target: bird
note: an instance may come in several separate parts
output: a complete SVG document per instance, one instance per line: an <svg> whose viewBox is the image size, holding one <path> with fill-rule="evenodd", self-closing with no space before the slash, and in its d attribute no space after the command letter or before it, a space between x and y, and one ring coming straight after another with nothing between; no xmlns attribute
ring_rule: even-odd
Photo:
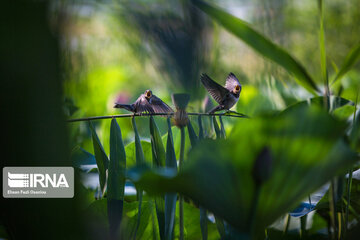
<svg viewBox="0 0 360 240"><path fill-rule="evenodd" d="M230 73L226 79L226 82L224 87L220 85L213 80L206 74L202 74L200 79L202 83L206 89L213 98L219 105L210 110L209 113L214 113L218 111L225 110L229 110L235 105L239 99L240 94L242 89L242 87L239 81L233 73Z"/></svg>
<svg viewBox="0 0 360 240"><path fill-rule="evenodd" d="M151 90L146 90L143 95L142 93L135 102L131 104L127 104L115 103L114 109L115 108L122 108L134 113L145 113L143 112L152 113L164 113L173 112L172 108L165 103L159 98L157 96L153 95Z"/></svg>

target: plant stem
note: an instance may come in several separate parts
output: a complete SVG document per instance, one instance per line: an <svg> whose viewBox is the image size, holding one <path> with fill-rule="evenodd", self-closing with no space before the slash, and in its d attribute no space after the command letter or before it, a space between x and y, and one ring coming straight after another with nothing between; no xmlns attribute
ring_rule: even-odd
<svg viewBox="0 0 360 240"><path fill-rule="evenodd" d="M183 210L184 199L182 195L180 195L179 200L179 219L180 235L179 239L182 240L184 239L184 208ZM181 171L183 164L184 159L185 143L185 131L184 127L182 127L180 128L181 134L181 138L180 153L179 164L179 168Z"/></svg>
<svg viewBox="0 0 360 240"><path fill-rule="evenodd" d="M283 233L283 235L287 234L290 224L291 218L292 217L288 214L287 214L285 227Z"/></svg>
<svg viewBox="0 0 360 240"><path fill-rule="evenodd" d="M300 231L300 238L304 238L306 234L306 228L307 218L307 214L301 217L300 218L300 222L301 226Z"/></svg>
<svg viewBox="0 0 360 240"><path fill-rule="evenodd" d="M329 201L330 215L331 223L333 230L333 235L332 239L336 239L338 234L337 227L337 221L336 210L335 193L335 186L334 179L332 179L331 182L329 193Z"/></svg>
<svg viewBox="0 0 360 240"><path fill-rule="evenodd" d="M98 120L105 119L120 118L135 117L139 117L158 116L171 116L175 114L173 113L146 113L138 114L140 113L137 113L133 114L126 114L114 115L100 116L88 117L80 118L68 119L67 122L76 122L83 121ZM188 115L195 116L222 116L227 117L246 118L250 118L246 115L242 114L233 115L229 115L222 113L187 113Z"/></svg>
<svg viewBox="0 0 360 240"><path fill-rule="evenodd" d="M257 184L256 183L253 200L250 210L249 215L249 219L250 229L251 239L255 239L256 229L255 225L256 221L257 210L258 206L259 199L261 186L260 186Z"/></svg>

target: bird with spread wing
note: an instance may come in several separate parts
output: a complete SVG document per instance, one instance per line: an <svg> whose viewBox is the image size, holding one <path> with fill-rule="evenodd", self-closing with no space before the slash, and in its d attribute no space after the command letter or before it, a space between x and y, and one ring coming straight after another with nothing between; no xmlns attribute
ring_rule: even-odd
<svg viewBox="0 0 360 240"><path fill-rule="evenodd" d="M220 85L213 80L206 74L201 74L201 81L204 86L209 93L219 105L208 112L210 113L214 113L218 111L224 110L228 110L236 104L239 99L240 94L242 89L242 87L239 81L233 73L230 73L228 76L224 87Z"/></svg>
<svg viewBox="0 0 360 240"><path fill-rule="evenodd" d="M137 100L134 103L130 104L124 104L116 103L114 107L115 108L121 108L125 109L134 113L145 113L143 112L152 113L166 113L173 112L172 108L165 103L159 98L157 96L153 95L151 90L146 90L144 94L141 94Z"/></svg>

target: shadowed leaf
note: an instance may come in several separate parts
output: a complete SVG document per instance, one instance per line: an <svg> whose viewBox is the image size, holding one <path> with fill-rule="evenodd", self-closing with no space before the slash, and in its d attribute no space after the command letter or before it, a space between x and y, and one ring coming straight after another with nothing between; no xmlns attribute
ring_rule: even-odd
<svg viewBox="0 0 360 240"><path fill-rule="evenodd" d="M106 183L106 174L108 167L109 161L107 156L102 146L94 128L91 122L92 121L89 121L89 125L92 135L93 148L97 166L98 166L99 176L100 187L103 194L105 193Z"/></svg>
<svg viewBox="0 0 360 240"><path fill-rule="evenodd" d="M165 165L166 159L166 155L162 140L159 129L158 128L155 122L153 117L151 115L150 120L150 130L151 142L152 150L153 164L155 167L164 167ZM160 196L155 197L156 214L157 216L160 235L160 239L164 239L165 235L165 204L164 195Z"/></svg>
<svg viewBox="0 0 360 240"><path fill-rule="evenodd" d="M247 220L255 187L252 175L253 166L257 155L264 146L268 146L271 151L273 160L271 177L263 184L260 192L256 218L256 229L259 230L270 224L279 217L297 206L300 201L324 184L335 175L346 171L357 159L356 155L342 139L346 124L334 119L321 109L301 107L275 117L266 117L245 122L239 121L227 140L203 140L189 153L189 159L177 175L166 170L158 171L145 170L139 175L140 169L133 169L134 179L130 172L129 176L137 184L142 186L150 193L158 193L176 191L191 198L228 223L241 232L249 232Z"/></svg>

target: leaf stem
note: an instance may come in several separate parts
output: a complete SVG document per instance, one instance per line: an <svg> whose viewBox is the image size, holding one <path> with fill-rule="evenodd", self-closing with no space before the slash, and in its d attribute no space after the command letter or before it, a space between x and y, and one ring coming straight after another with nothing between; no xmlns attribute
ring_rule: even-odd
<svg viewBox="0 0 360 240"><path fill-rule="evenodd" d="M179 239L182 240L184 239L184 208L183 203L184 205L184 199L182 195L180 195L179 200L179 219L180 235ZM185 131L184 127L182 127L180 128L181 134L181 139L180 152L179 165L179 169L182 169L184 159L185 143Z"/></svg>
<svg viewBox="0 0 360 240"><path fill-rule="evenodd" d="M134 114L126 114L114 115L100 116L88 117L80 118L68 119L67 122L76 122L83 121L98 120L105 119L120 118L135 117L139 117L158 116L162 116L166 115L167 116L171 116L175 114L173 113L146 113L138 114L140 113L136 113ZM225 113L187 113L188 115L193 116L222 116L227 117L246 118L250 118L250 117L244 114L235 114L233 115Z"/></svg>

